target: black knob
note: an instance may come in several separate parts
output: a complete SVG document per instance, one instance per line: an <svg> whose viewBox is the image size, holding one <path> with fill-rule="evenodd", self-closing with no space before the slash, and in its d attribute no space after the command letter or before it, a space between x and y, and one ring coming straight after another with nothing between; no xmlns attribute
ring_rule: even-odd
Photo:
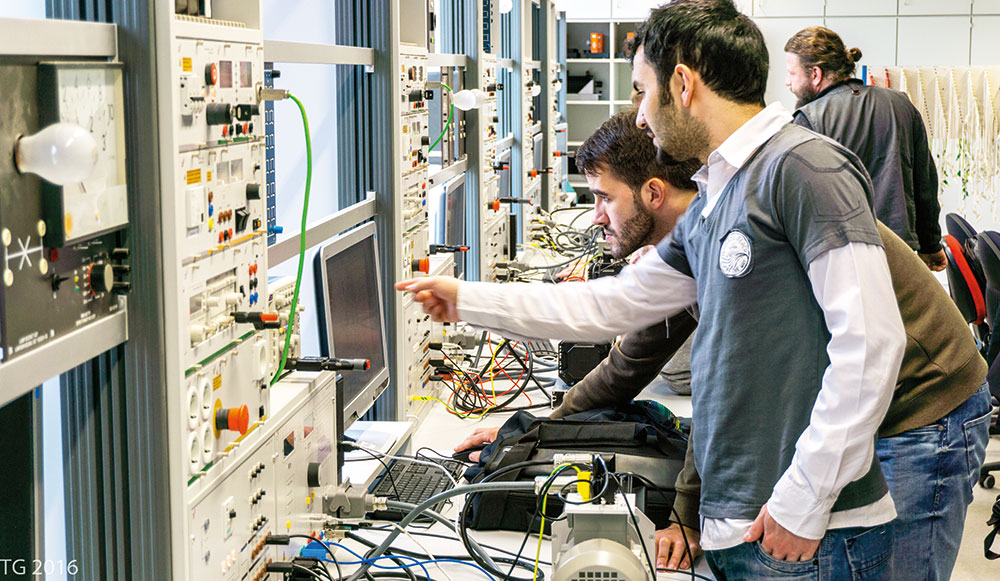
<svg viewBox="0 0 1000 581"><path fill-rule="evenodd" d="M246 198L249 200L257 200L261 199L260 190L260 185L256 183L249 183L246 187Z"/></svg>
<svg viewBox="0 0 1000 581"><path fill-rule="evenodd" d="M210 86L214 86L216 84L218 77L218 69L216 63L210 63L205 66L205 81L206 85Z"/></svg>
<svg viewBox="0 0 1000 581"><path fill-rule="evenodd" d="M499 122L499 117L497 116L493 116L492 119L492 123L494 123L494 124Z"/></svg>
<svg viewBox="0 0 1000 581"><path fill-rule="evenodd" d="M121 295L130 292L131 288L131 282L115 282L112 286L112 291L114 294Z"/></svg>
<svg viewBox="0 0 1000 581"><path fill-rule="evenodd" d="M409 93L408 98L409 102L418 102L424 99L424 94L422 90L414 90Z"/></svg>
<svg viewBox="0 0 1000 581"><path fill-rule="evenodd" d="M123 260L129 257L130 253L128 248L116 248L111 251L110 255L112 259L119 260Z"/></svg>
<svg viewBox="0 0 1000 581"><path fill-rule="evenodd" d="M206 108L206 122L210 125L226 125L232 123L232 109L230 105L226 103L209 103Z"/></svg>
<svg viewBox="0 0 1000 581"><path fill-rule="evenodd" d="M127 276L130 271L130 265L113 265L112 268L114 273L116 277L120 277Z"/></svg>
<svg viewBox="0 0 1000 581"><path fill-rule="evenodd" d="M230 509L228 515L230 519L235 519L237 515L235 509Z"/></svg>
<svg viewBox="0 0 1000 581"><path fill-rule="evenodd" d="M53 272L52 278L51 285L53 292L58 291L62 283L70 278L65 276L60 276L54 273Z"/></svg>
<svg viewBox="0 0 1000 581"><path fill-rule="evenodd" d="M421 145L424 146L429 146L430 144L430 140L429 136L423 136L421 139Z"/></svg>
<svg viewBox="0 0 1000 581"><path fill-rule="evenodd" d="M321 463L313 462L307 466L307 487L320 487L320 473Z"/></svg>
<svg viewBox="0 0 1000 581"><path fill-rule="evenodd" d="M259 114L259 107L255 104L240 104L235 107L235 116L238 121L250 121L252 117Z"/></svg>
<svg viewBox="0 0 1000 581"><path fill-rule="evenodd" d="M102 261L91 264L88 270L88 285L92 293L97 294L107 292L111 290L114 284L114 272L111 265Z"/></svg>
<svg viewBox="0 0 1000 581"><path fill-rule="evenodd" d="M274 69L272 69L271 74L271 79L280 78L281 74L280 70Z"/></svg>

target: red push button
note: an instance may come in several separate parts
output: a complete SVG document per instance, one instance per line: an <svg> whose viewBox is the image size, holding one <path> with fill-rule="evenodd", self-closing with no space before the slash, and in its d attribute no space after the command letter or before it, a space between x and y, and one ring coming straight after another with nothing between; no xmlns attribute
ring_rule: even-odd
<svg viewBox="0 0 1000 581"><path fill-rule="evenodd" d="M246 434L249 426L249 412L248 408L245 404L237 408L220 408L216 411L215 420L215 426L218 431L227 430L239 432L241 435Z"/></svg>
<svg viewBox="0 0 1000 581"><path fill-rule="evenodd" d="M421 259L416 259L411 262L411 269L415 272L422 272L429 275L430 265L429 258L423 258Z"/></svg>

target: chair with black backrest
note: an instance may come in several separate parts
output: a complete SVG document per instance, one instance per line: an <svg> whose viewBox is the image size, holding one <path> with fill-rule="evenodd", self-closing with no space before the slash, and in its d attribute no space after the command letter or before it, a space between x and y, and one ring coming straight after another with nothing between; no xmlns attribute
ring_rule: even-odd
<svg viewBox="0 0 1000 581"><path fill-rule="evenodd" d="M960 215L956 213L950 213L945 216L946 229L948 233L955 238L960 244L965 245L967 239L972 238L977 236L977 231L971 224Z"/></svg>
<svg viewBox="0 0 1000 581"><path fill-rule="evenodd" d="M986 315L986 307L983 289L985 285L985 278L978 264L978 259L970 255L963 244L954 235L947 234L943 237L944 243L944 249L948 263L946 270L949 286L950 295L967 322L977 326L978 335L981 340L985 341L988 330L985 325ZM974 264L971 259L976 259Z"/></svg>
<svg viewBox="0 0 1000 581"><path fill-rule="evenodd" d="M985 353L989 368L987 377L991 392L996 400L1000 402L1000 334L995 331L1000 318L1000 232L984 231L978 235L976 250L986 280L985 299L987 315L986 320L992 331ZM1000 462L985 463L980 472L979 483L985 488L992 488L995 484L995 477L992 472L1000 471ZM994 414L990 430L991 436L999 433L996 414Z"/></svg>

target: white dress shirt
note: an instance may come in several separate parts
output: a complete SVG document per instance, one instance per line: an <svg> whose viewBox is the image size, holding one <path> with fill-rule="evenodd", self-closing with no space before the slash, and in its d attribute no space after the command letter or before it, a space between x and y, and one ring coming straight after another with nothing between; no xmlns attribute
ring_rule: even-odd
<svg viewBox="0 0 1000 581"><path fill-rule="evenodd" d="M829 512L842 487L866 474L874 452L875 435L891 400L906 339L882 247L853 242L823 254L810 263L807 274L831 335L827 350L830 361L806 429L798 439L792 463L778 481L768 502L769 513L778 523L798 536L819 540L828 528L878 525L895 519L895 508L888 494L871 505L835 513ZM466 321L514 337L600 341L659 322L692 305L697 298L695 281L667 264L652 251L617 276L588 282L553 285L462 282L458 288L458 315ZM778 103L768 106L726 139L693 178L706 184L705 216L712 212L723 188L755 150L792 119L789 113ZM702 519L701 546L708 551L738 546L752 521L743 519Z"/></svg>

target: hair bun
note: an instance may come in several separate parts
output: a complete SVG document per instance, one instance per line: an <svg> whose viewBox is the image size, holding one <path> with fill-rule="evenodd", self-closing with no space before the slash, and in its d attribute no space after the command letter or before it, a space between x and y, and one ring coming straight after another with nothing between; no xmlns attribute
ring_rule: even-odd
<svg viewBox="0 0 1000 581"><path fill-rule="evenodd" d="M862 53L860 49L855 47L848 50L848 56L851 62L855 63L859 61L862 57Z"/></svg>

